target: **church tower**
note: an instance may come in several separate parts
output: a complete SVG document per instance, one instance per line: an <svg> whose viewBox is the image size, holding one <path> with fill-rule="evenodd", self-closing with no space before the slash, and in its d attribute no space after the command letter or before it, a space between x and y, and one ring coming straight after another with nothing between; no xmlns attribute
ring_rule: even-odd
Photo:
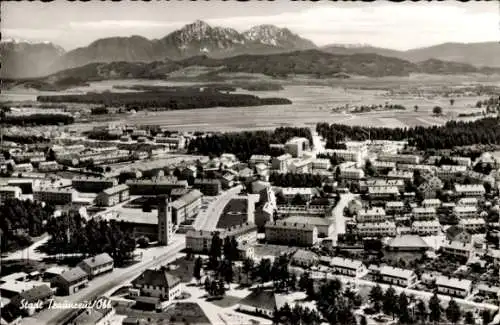
<svg viewBox="0 0 500 325"><path fill-rule="evenodd" d="M172 213L171 209L170 198L165 196L161 196L158 205L158 240L159 244L163 245L167 245L171 242L173 232L172 217Z"/></svg>

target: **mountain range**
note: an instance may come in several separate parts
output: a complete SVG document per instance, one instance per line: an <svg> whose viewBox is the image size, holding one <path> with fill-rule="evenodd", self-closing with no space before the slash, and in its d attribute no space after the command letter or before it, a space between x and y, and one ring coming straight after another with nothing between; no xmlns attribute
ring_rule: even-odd
<svg viewBox="0 0 500 325"><path fill-rule="evenodd" d="M86 46L66 52L59 46L47 42L35 44L26 42L4 41L0 44L0 52L2 63L0 77L13 79L42 77L60 71L84 66L94 63L128 62L141 63L163 62L170 67L174 64L170 60L181 61L188 58L204 55L209 59L226 59L232 57L239 57L238 62L246 55L250 55L259 62L265 61L252 55L272 55L302 51L315 50L337 55L377 54L376 61L388 63L387 59L382 60L379 56L387 57L416 63L430 60L449 61L463 63L468 65L456 65L461 70L476 70L465 66L469 65L479 67L485 66L500 67L500 44L494 42L465 44L450 43L407 51L399 51L374 47L368 45L356 46L331 45L319 48L311 41L303 38L286 28L279 28L273 25L259 25L241 33L231 28L213 27L202 21L198 20L159 39L151 40L141 36L115 37L99 39ZM439 66L445 70L452 66L448 63L439 64L435 61L433 66ZM368 74L373 75L388 73L380 69L380 73L372 69ZM336 70L351 72L344 67ZM409 70L421 70L413 65ZM218 60L219 64L229 62ZM355 62L359 57L348 61ZM355 73L363 70L356 68ZM312 52L305 55L310 57ZM395 65L402 65L399 61Z"/></svg>

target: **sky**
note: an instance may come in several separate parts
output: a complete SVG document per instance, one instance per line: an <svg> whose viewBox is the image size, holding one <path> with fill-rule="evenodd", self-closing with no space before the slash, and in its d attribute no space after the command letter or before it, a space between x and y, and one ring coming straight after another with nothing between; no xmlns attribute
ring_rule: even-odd
<svg viewBox="0 0 500 325"><path fill-rule="evenodd" d="M72 2L64 0L55 0L51 2L1 2L1 17L0 28L3 39L12 38L33 41L50 41L68 50L88 45L97 39L106 37L140 35L151 39L160 38L199 18L213 26L231 27L241 32L260 24L273 24L279 27L285 27L320 46L330 44L363 44L400 50L422 47L448 42L471 42L500 41L500 1L461 2L452 0L440 2L397 3L380 0L372 3L320 1L291 1L285 0L240 2L230 1L128 1L116 2L106 1Z"/></svg>

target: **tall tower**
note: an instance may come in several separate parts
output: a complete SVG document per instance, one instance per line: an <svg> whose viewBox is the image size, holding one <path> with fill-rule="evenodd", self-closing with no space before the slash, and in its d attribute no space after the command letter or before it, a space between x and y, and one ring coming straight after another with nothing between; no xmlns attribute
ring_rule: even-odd
<svg viewBox="0 0 500 325"><path fill-rule="evenodd" d="M172 214L170 202L170 198L166 196L160 196L160 200L158 204L158 240L159 244L166 245L170 243L172 237L173 231L172 218Z"/></svg>

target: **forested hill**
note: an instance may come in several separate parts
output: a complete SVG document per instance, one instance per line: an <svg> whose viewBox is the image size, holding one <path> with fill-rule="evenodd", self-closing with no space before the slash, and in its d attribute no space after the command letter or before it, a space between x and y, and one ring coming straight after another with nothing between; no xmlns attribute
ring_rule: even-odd
<svg viewBox="0 0 500 325"><path fill-rule="evenodd" d="M465 146L479 144L500 144L500 118L485 118L471 122L451 121L442 126L402 128L369 128L371 137L373 139L401 140L408 139L410 145L414 145L420 149L450 149L457 146ZM367 140L366 128L336 124L321 123L317 125L317 132L327 140L326 148L334 148L337 143L343 141L348 138L354 140Z"/></svg>
<svg viewBox="0 0 500 325"><path fill-rule="evenodd" d="M167 60L148 63L142 62L127 62L93 63L80 67L61 71L40 80L53 84L61 80L77 80L84 81L115 79L152 78L166 78L171 73L187 67L211 67L211 74L233 72L258 73L274 76L286 76L296 74L312 75L318 77L332 77L350 75L356 75L372 77L397 76L407 76L411 73L446 74L479 73L500 73L500 68L477 68L471 65L435 60L429 60L418 63L414 63L400 59L373 54L364 54L342 55L327 53L316 50L307 50L288 53L261 55L243 55L226 58L211 58L207 56L197 56L178 61Z"/></svg>

